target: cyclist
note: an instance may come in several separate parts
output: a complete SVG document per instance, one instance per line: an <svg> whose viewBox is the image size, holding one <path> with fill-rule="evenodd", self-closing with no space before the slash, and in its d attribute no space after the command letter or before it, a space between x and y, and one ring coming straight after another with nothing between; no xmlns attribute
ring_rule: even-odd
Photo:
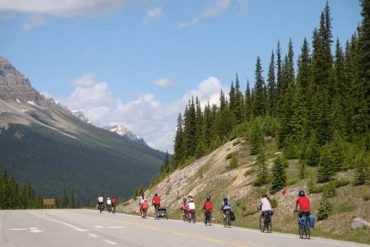
<svg viewBox="0 0 370 247"><path fill-rule="evenodd" d="M117 212L116 211L117 204L117 200L114 196L113 198L112 196L111 201L113 209L113 213Z"/></svg>
<svg viewBox="0 0 370 247"><path fill-rule="evenodd" d="M156 192L154 196L153 195L152 203L155 209L155 219L159 218L158 217L158 209L160 206L161 199L160 198Z"/></svg>
<svg viewBox="0 0 370 247"><path fill-rule="evenodd" d="M209 222L211 226L212 213L213 207L212 203L211 198L208 194L204 203L203 207L205 220L205 222L206 226L208 222Z"/></svg>
<svg viewBox="0 0 370 247"><path fill-rule="evenodd" d="M104 197L101 195L99 195L97 199L97 209L101 210L99 211L102 212L104 208Z"/></svg>
<svg viewBox="0 0 370 247"><path fill-rule="evenodd" d="M193 198L191 197L190 196L188 204L189 212L190 219L195 223L195 203Z"/></svg>
<svg viewBox="0 0 370 247"><path fill-rule="evenodd" d="M220 211L222 211L224 218L225 219L227 215L228 214L229 214L231 210L231 206L227 197L226 196L223 200L222 205Z"/></svg>
<svg viewBox="0 0 370 247"><path fill-rule="evenodd" d="M183 212L183 218L186 219L188 218L189 212L189 204L187 198L183 198L183 201L181 209Z"/></svg>
<svg viewBox="0 0 370 247"><path fill-rule="evenodd" d="M298 194L298 197L296 201L296 206L294 212L298 212L298 217L301 218L304 214L304 216L309 217L310 215L310 201L308 197L306 196L304 191L302 190L300 190ZM299 211L297 210L298 208L299 205Z"/></svg>
<svg viewBox="0 0 370 247"><path fill-rule="evenodd" d="M258 209L261 210L261 214L260 219L261 225L264 224L265 217L271 216L272 209L271 204L271 200L266 193L263 193L261 196L261 201L259 205L258 204Z"/></svg>
<svg viewBox="0 0 370 247"><path fill-rule="evenodd" d="M145 200L144 193L142 193L139 197L138 201L139 203L139 210L141 215L143 215L142 208L142 206Z"/></svg>
<svg viewBox="0 0 370 247"><path fill-rule="evenodd" d="M259 206L257 207L261 210L261 214L260 218L262 223L263 223L263 220L266 215L270 215L272 210L271 201L272 200L268 197L267 193L263 193L261 196L261 200Z"/></svg>

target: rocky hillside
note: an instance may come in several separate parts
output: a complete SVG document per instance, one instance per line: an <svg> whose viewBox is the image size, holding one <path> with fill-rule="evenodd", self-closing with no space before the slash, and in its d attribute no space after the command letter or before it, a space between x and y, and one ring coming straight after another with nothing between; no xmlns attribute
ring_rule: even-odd
<svg viewBox="0 0 370 247"><path fill-rule="evenodd" d="M77 117L67 108L39 94L31 85L28 79L18 71L4 58L0 57L0 170L5 169L21 183L31 182L36 191L43 196L52 197L63 195L65 190L68 194L73 192L77 199L83 202L95 200L97 194L114 195L118 197L129 196L135 188L141 184L147 184L155 173L157 173L164 158L164 153L140 144L127 138L89 124Z"/></svg>
<svg viewBox="0 0 370 247"><path fill-rule="evenodd" d="M256 156L249 155L250 151L249 144L239 138L227 143L208 155L181 169L176 170L161 182L144 193L147 198L151 198L154 193L160 193L164 205L168 206L171 217L180 219L181 215L180 208L182 199L190 195L196 197L196 204L198 208L197 215L198 220L202 218L200 209L207 193L211 195L216 208L221 206L222 198L227 195L230 199L237 218L236 225L248 227L257 228L258 216L256 209L261 193L269 189L269 185L258 187L252 185L256 178ZM318 222L313 234L330 237L370 243L370 230L350 231L353 218L358 217L370 221L370 185L352 186L350 182L352 175L350 170L339 174L337 179L342 182L343 186L336 189L336 195L330 199L334 207L328 219ZM273 230L278 231L296 233L296 217L293 213L296 197L300 188L308 191L309 179L299 180L297 160L290 160L286 169L288 179L285 196L281 190L272 196L276 206L273 221ZM267 145L267 163L270 168L274 159L282 154L275 149L274 140L268 140ZM309 195L312 201L315 215L323 193L314 193ZM137 213L137 200L131 200L122 210L132 213ZM230 167L230 156L237 154L238 165L235 169ZM220 222L222 218L221 214L216 210L214 216L215 222ZM315 168L309 168L309 173L315 172ZM317 188L324 185L320 184ZM150 213L153 213L152 207Z"/></svg>

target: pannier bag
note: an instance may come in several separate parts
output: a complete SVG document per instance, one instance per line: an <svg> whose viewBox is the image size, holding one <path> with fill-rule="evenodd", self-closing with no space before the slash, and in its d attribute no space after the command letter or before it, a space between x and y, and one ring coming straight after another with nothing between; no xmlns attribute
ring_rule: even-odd
<svg viewBox="0 0 370 247"><path fill-rule="evenodd" d="M235 215L231 210L230 212L230 219L231 221L235 221Z"/></svg>

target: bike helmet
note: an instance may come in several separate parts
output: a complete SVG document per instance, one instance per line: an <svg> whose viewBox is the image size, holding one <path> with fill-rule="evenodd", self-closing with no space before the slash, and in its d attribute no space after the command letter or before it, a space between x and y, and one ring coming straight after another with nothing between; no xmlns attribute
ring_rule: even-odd
<svg viewBox="0 0 370 247"><path fill-rule="evenodd" d="M108 197L107 200L110 200L110 197Z"/></svg>
<svg viewBox="0 0 370 247"><path fill-rule="evenodd" d="M210 194L209 196L208 194L206 197L206 201L207 199L209 201L211 198Z"/></svg>
<svg viewBox="0 0 370 247"><path fill-rule="evenodd" d="M192 198L189 199L190 202L194 202L194 199Z"/></svg>
<svg viewBox="0 0 370 247"><path fill-rule="evenodd" d="M299 197L304 197L305 196L305 192L302 190L300 190L298 194Z"/></svg>
<svg viewBox="0 0 370 247"><path fill-rule="evenodd" d="M228 201L228 198L226 197L223 198L224 201Z"/></svg>

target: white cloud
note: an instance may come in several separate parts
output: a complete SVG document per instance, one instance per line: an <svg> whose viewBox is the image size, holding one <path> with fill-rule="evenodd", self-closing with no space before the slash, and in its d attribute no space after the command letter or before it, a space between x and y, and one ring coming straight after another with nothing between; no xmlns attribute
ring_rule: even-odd
<svg viewBox="0 0 370 247"><path fill-rule="evenodd" d="M96 80L95 75L91 74L86 74L78 78L73 81L72 80L72 84L78 87L89 87L95 84L96 84Z"/></svg>
<svg viewBox="0 0 370 247"><path fill-rule="evenodd" d="M188 28L194 25L203 20L223 15L229 8L231 4L231 0L217 0L211 4L210 4L205 7L204 8L199 16L193 18L191 21L187 22L180 23L176 26L179 28Z"/></svg>
<svg viewBox="0 0 370 247"><path fill-rule="evenodd" d="M38 27L44 25L46 22L46 16L44 15L31 15L25 23L23 23L23 30L26 31L30 30L32 28Z"/></svg>
<svg viewBox="0 0 370 247"><path fill-rule="evenodd" d="M214 77L210 77L200 82L197 89L196 90L192 90L188 92L183 96L183 100L187 100L194 96L198 97L202 106L204 107L208 102L212 105L213 104L218 104L221 90L225 92L228 91L222 85L219 79Z"/></svg>
<svg viewBox="0 0 370 247"><path fill-rule="evenodd" d="M125 0L32 0L34 1L26 0L2 0L0 6L0 11L19 12L31 14L64 17L91 16L96 16L103 15L122 6Z"/></svg>
<svg viewBox="0 0 370 247"><path fill-rule="evenodd" d="M156 19L160 18L163 12L162 13L162 8L158 7L148 10L147 14L146 15L143 19L143 23L147 23L150 19Z"/></svg>
<svg viewBox="0 0 370 247"><path fill-rule="evenodd" d="M112 97L110 92L108 88L108 84L106 82L97 80L94 75L90 74L86 74L71 82L75 87L74 91L68 97L66 102L68 106L72 106L75 109L90 107L99 107L103 105L112 105Z"/></svg>
<svg viewBox="0 0 370 247"><path fill-rule="evenodd" d="M154 80L154 85L158 87L165 88L171 88L175 86L175 83L169 79L167 78L160 78L155 81Z"/></svg>
<svg viewBox="0 0 370 247"><path fill-rule="evenodd" d="M60 101L72 110L81 110L91 122L97 126L105 126L114 123L123 123L129 130L145 139L148 144L156 149L173 151L173 143L175 135L177 115L181 112L183 112L188 101L193 96L198 96L203 106L209 101L211 103L218 103L220 90L224 88L218 78L210 77L200 82L196 89L188 91L180 98L171 102L165 103L161 103L154 94L149 93L143 94L131 101L125 102L118 98L116 98L112 95L106 82L98 80L91 74L86 74L76 79L72 83L75 87L72 93L66 98Z"/></svg>

